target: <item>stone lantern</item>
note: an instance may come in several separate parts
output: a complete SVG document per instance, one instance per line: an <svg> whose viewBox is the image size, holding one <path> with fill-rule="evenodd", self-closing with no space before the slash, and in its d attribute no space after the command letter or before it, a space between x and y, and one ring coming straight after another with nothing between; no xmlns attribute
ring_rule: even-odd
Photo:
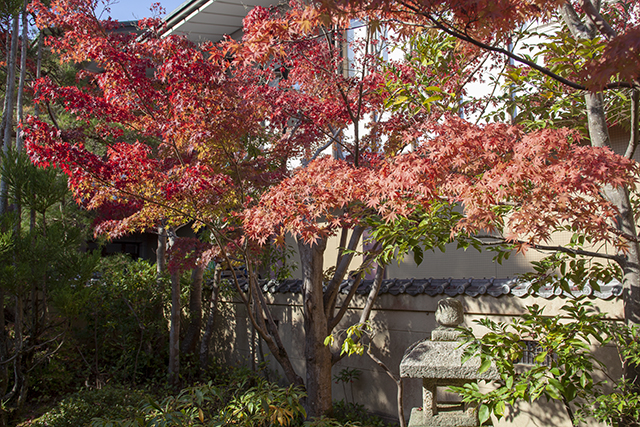
<svg viewBox="0 0 640 427"><path fill-rule="evenodd" d="M409 422L409 427L430 427L434 426L449 427L474 427L479 425L478 416L476 407L461 404L455 405L437 403L437 387L459 386L480 380L492 380L500 378L494 366L479 375L478 370L480 363L479 358L473 358L462 365L461 358L465 347L460 345L459 333L455 328L463 323L463 310L461 302L452 298L444 298L438 302L438 306L435 316L439 325L431 334L431 339L427 339L417 342L407 349L400 365L400 377L417 378L423 378L423 408L413 408Z"/></svg>

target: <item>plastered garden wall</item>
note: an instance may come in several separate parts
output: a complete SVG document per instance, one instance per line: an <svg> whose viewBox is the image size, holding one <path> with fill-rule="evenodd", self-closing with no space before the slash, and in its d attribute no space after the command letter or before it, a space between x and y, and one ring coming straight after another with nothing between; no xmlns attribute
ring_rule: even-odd
<svg viewBox="0 0 640 427"><path fill-rule="evenodd" d="M401 359L406 349L415 342L427 338L436 326L434 315L438 300L444 296L415 295L403 294L397 295L385 294L378 297L371 321L374 330L373 351L394 373L398 373ZM239 300L227 299L221 302L221 311L213 347L217 357L228 363L255 366L264 361L270 370L270 379L284 382L284 376L276 362L270 356L266 345L260 341L248 323L245 308ZM390 420L397 419L396 394L396 385L381 368L366 355L343 358L332 370L335 376L345 367L361 370L361 378L343 387L343 383L333 384L333 400L354 400L373 412L382 415ZM524 298L508 295L497 297L486 295L474 297L461 295L456 298L462 302L465 312L465 324L474 328L476 335L484 333L473 321L483 317L490 317L496 321L506 321L525 312L527 305L536 304L546 307L545 313L555 314L566 301L564 297L545 298L528 296ZM304 334L300 293L276 293L268 296L282 338L295 368L304 378ZM497 426L571 426L570 421L562 405L554 404L519 405L501 422L493 422ZM408 419L412 407L421 406L421 379L404 379L404 396L405 414ZM590 297L583 298L593 301L601 311L609 313L612 319L622 319L622 304L618 298L604 299ZM599 357L610 367L610 374L615 377L621 374L620 365L614 348L606 348L599 351ZM364 302L364 297L356 294L353 306L337 329L341 332L357 321L360 309Z"/></svg>

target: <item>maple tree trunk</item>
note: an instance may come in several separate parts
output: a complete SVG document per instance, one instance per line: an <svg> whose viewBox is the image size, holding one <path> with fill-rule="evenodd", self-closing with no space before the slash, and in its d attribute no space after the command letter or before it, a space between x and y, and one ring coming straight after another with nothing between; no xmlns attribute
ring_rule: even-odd
<svg viewBox="0 0 640 427"><path fill-rule="evenodd" d="M306 367L307 415L311 417L318 417L324 415L332 415L332 386L331 377L332 355L329 347L324 345L324 341L328 334L328 320L325 314L323 299L323 257L326 246L326 240L319 240L315 243L309 244L299 239L298 244L300 256L303 281L303 310L305 337L305 353Z"/></svg>
<svg viewBox="0 0 640 427"><path fill-rule="evenodd" d="M623 296L625 304L625 315L627 322L634 324L640 324L640 253L637 241L637 232L632 208L629 197L628 188L604 188L604 194L619 211L615 226L619 232L629 237L627 251L618 253L622 260L619 264L623 271L623 281L624 291ZM593 146L611 148L611 144L607 126L602 93L588 93L586 97L589 134Z"/></svg>
<svg viewBox="0 0 640 427"><path fill-rule="evenodd" d="M199 264L192 270L192 278L190 294L189 309L189 324L182 345L182 352L186 354L195 352L199 340L202 327L202 288L205 265Z"/></svg>
<svg viewBox="0 0 640 427"><path fill-rule="evenodd" d="M160 226L157 228L158 238L157 242L156 259L156 269L158 277L158 281L160 281L162 276L166 270L166 259L167 237L167 232L165 226Z"/></svg>
<svg viewBox="0 0 640 427"><path fill-rule="evenodd" d="M253 304L245 304L247 310L254 313L250 316L252 324L256 330L265 341L269 349L283 369L286 377L289 382L295 385L304 386L304 381L296 372L292 364L285 347L280 337L279 332L265 297L257 282L257 277L249 268L249 281L251 292L255 296Z"/></svg>

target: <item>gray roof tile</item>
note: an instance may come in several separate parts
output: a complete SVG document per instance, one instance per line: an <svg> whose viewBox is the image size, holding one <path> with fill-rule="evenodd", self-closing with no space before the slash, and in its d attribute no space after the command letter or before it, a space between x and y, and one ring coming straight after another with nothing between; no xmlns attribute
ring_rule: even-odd
<svg viewBox="0 0 640 427"><path fill-rule="evenodd" d="M514 278L492 278L438 279L430 278L428 279L384 279L381 285L380 294L390 294L395 296L403 294L414 296L424 294L434 297L441 295L451 296L464 295L475 297L486 295L498 298L503 295L509 295L520 297L535 296L548 299L560 296L580 298L586 296L590 296L601 299L608 299L620 296L622 292L622 284L617 280L600 284L599 290L594 289L588 284L581 288L573 285L568 292L554 286L542 286L536 292L532 283ZM288 279L281 282L271 281L261 281L260 285L264 292L273 293L302 293L302 279ZM362 295L368 294L373 286L374 281L370 279L362 280L356 292ZM354 281L345 279L340 286L340 293L347 294ZM245 291L249 288L245 276L240 276L240 285Z"/></svg>

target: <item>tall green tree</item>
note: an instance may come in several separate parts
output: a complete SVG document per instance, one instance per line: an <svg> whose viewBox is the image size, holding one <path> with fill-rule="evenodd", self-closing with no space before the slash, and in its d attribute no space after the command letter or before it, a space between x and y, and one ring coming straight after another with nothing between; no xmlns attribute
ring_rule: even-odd
<svg viewBox="0 0 640 427"><path fill-rule="evenodd" d="M24 153L16 153L12 150L3 158L1 173L7 179L9 203L23 205L27 211L35 211L34 221L26 216L24 223L13 212L4 216L2 220L3 230L0 234L5 245L2 252L3 264L0 280L3 302L3 320L0 345L3 351L1 363L7 372L0 383L3 401L2 422L9 422L11 416L23 408L31 382L29 377L33 367L45 361L60 349L65 337L51 328L61 309L73 299L71 291L74 287L83 287L91 276L99 253L91 254L81 250L87 239L88 221L69 197L65 178L53 169L40 169L32 165ZM11 313L12 319L4 317L5 312Z"/></svg>

